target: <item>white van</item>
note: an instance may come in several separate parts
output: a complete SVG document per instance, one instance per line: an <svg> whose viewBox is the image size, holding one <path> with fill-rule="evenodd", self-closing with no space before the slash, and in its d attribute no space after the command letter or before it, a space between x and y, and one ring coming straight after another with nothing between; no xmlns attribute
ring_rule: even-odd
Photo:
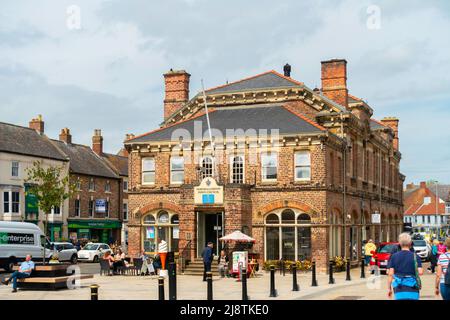
<svg viewBox="0 0 450 320"><path fill-rule="evenodd" d="M27 255L32 255L32 260L37 262L42 261L42 257L44 250L45 252L46 259L50 258L52 254L52 250L44 249L44 244L46 244L45 235L37 225L31 223L21 222L16 222L0 221L0 268L6 269L7 271L11 271L13 266L18 262L23 261Z"/></svg>

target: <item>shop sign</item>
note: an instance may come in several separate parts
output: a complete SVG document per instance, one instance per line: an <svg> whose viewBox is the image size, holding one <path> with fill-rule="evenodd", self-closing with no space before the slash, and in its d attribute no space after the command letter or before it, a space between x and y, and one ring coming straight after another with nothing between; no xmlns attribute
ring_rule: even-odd
<svg viewBox="0 0 450 320"><path fill-rule="evenodd" d="M5 244L24 245L34 245L35 243L34 235L32 234L12 233L4 232L6 233L0 233L0 244Z"/></svg>
<svg viewBox="0 0 450 320"><path fill-rule="evenodd" d="M208 177L203 179L199 186L194 188L194 200L195 204L199 205L210 204L223 204L223 200L224 196L223 186L219 186L215 180L215 179Z"/></svg>
<svg viewBox="0 0 450 320"><path fill-rule="evenodd" d="M25 213L28 214L38 214L39 212L38 201L36 195L32 193L29 191L31 187L30 185L26 185L25 188Z"/></svg>
<svg viewBox="0 0 450 320"><path fill-rule="evenodd" d="M242 266L243 270L247 270L248 258L248 252L246 251L234 251L232 257L233 257L232 261L233 263L232 267L233 269L233 273L238 273L240 265L242 264Z"/></svg>
<svg viewBox="0 0 450 320"><path fill-rule="evenodd" d="M73 229L112 229L121 228L122 224L118 221L95 221L89 220L91 221L73 221L68 223L68 228Z"/></svg>
<svg viewBox="0 0 450 320"><path fill-rule="evenodd" d="M104 199L96 199L95 202L95 209L96 213L106 213L106 205L107 201Z"/></svg>

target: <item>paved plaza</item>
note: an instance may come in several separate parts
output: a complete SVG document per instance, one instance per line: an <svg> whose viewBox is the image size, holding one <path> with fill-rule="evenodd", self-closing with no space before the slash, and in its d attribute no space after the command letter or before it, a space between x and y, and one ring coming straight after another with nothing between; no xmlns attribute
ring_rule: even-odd
<svg viewBox="0 0 450 320"><path fill-rule="evenodd" d="M300 286L300 291L292 292L292 275L288 273L284 276L276 272L276 288L279 295L275 298L269 298L270 274L265 272L260 272L256 278L248 279L248 293L250 300L280 299L287 300L388 300L386 293L387 279L386 275L374 276L366 275L366 279L360 279L360 269L353 269L351 274L352 280L347 282L345 272L335 273L335 285L328 284L328 275L318 275L318 287L311 287L311 273L298 273L298 282ZM94 273L98 272L98 265L90 264L81 264L81 270L82 274L93 273L95 278L82 281L80 289L53 291L38 291L20 290L16 293L11 293L11 287L0 285L0 295L2 300L14 299L27 300L90 300L90 284L99 284L99 300L158 300L158 281L156 276L101 276ZM198 276L177 275L177 294L178 300L207 300L207 284ZM225 278L213 277L213 295L215 300L240 300L242 295L241 283L232 278ZM423 287L420 298L428 300L441 299L434 295L434 275L426 273L422 276ZM166 299L168 299L168 282L166 279L165 284Z"/></svg>

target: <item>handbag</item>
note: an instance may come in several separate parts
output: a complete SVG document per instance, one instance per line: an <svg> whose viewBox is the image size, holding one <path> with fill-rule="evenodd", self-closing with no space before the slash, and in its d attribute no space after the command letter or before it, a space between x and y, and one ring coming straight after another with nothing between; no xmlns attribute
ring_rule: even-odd
<svg viewBox="0 0 450 320"><path fill-rule="evenodd" d="M414 257L415 276L416 280L416 288L419 290L421 290L422 286L421 280L419 275L418 272L418 268L417 257L415 253L413 253Z"/></svg>

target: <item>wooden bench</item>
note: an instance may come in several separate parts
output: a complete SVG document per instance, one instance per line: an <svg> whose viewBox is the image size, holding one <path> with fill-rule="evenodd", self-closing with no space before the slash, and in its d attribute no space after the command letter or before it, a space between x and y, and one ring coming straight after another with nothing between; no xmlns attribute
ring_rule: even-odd
<svg viewBox="0 0 450 320"><path fill-rule="evenodd" d="M78 280L91 279L95 276L91 275L67 275L69 276L51 277L33 277L18 279L17 284L18 282L18 288L24 289L47 290L54 290L59 289L68 288L67 284L67 280L72 276L72 280Z"/></svg>

